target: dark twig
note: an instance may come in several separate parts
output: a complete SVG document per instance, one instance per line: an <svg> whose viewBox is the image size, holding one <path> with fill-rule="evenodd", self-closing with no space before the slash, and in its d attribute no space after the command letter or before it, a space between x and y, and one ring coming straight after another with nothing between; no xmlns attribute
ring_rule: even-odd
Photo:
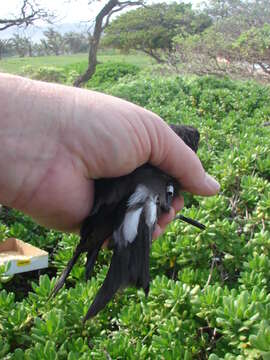
<svg viewBox="0 0 270 360"><path fill-rule="evenodd" d="M20 9L20 11L18 15L12 18L0 18L0 31L2 31L14 26L18 27L23 26L27 27L27 26L31 25L37 20L44 20L48 22L51 22L54 18L54 16L45 9L39 6L34 1L30 0L23 0L22 5Z"/></svg>
<svg viewBox="0 0 270 360"><path fill-rule="evenodd" d="M174 220L178 220L178 219L190 224L196 227L202 229L200 230L205 230L206 228L206 226L195 220L184 216L182 215L177 215L174 219Z"/></svg>

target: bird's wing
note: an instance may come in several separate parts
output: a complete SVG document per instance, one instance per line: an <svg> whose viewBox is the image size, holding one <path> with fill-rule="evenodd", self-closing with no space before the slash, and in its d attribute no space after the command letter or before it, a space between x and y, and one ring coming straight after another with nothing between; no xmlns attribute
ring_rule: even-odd
<svg viewBox="0 0 270 360"><path fill-rule="evenodd" d="M110 266L103 284L97 294L84 319L84 322L95 315L105 307L119 289L131 285L143 288L146 294L148 294L150 277L149 274L149 255L152 236L157 219L157 206L154 198L147 189L142 189L140 184L133 195L129 198L126 208L121 209L122 213L122 220L120 224L113 234L113 238L115 247Z"/></svg>
<svg viewBox="0 0 270 360"><path fill-rule="evenodd" d="M80 230L80 241L71 258L56 284L50 296L51 297L56 295L63 286L74 265L77 261L79 257L83 252L87 252L86 275L86 279L90 278L93 269L100 249L106 238L112 235L114 223L117 221L116 216L116 210L121 202L125 204L131 192L134 190L133 181L134 181L133 174L132 174L115 179L101 179L96 181L96 202L90 215L84 220Z"/></svg>
<svg viewBox="0 0 270 360"><path fill-rule="evenodd" d="M80 248L81 247L77 247L72 257L69 261L66 267L62 273L50 295L50 298L55 296L63 286L65 282L66 279L70 273L74 265L77 261L79 257L82 252Z"/></svg>
<svg viewBox="0 0 270 360"><path fill-rule="evenodd" d="M90 276L97 258L98 253L102 245L107 237L111 235L113 227L113 218L109 215L103 217L99 215L101 214L97 214L84 221L81 232L81 237L80 241L66 267L59 278L50 296L51 297L55 296L58 292L63 286L73 267L77 261L80 255L84 252L88 252L87 258L86 271L86 278L88 279Z"/></svg>
<svg viewBox="0 0 270 360"><path fill-rule="evenodd" d="M86 281L90 278L99 252L105 240L110 237L112 233L115 220L115 216L110 212L106 214L99 213L92 217L96 218L95 225L91 232L91 238L89 239L90 234L86 234L88 237L88 242L86 242L87 255L87 259L85 267L86 268L85 275Z"/></svg>
<svg viewBox="0 0 270 360"><path fill-rule="evenodd" d="M131 174L115 178L101 179L95 180L95 200L93 208L91 211L90 216L92 216L96 214L105 207L109 207L112 208L118 205L124 198L128 197L133 190L133 171Z"/></svg>
<svg viewBox="0 0 270 360"><path fill-rule="evenodd" d="M83 322L94 316L101 310L102 310L115 294L121 285L125 281L126 273L128 266L130 253L127 248L118 253L114 252L108 272L102 286L98 292L85 317L84 318Z"/></svg>

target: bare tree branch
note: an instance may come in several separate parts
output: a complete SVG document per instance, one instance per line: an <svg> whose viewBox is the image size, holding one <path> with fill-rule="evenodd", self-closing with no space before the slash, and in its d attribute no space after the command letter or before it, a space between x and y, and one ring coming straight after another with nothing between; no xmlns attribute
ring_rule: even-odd
<svg viewBox="0 0 270 360"><path fill-rule="evenodd" d="M128 5L123 5L125 6L122 6L117 9L111 11L108 15L105 21L105 23L102 27L102 31L104 31L107 26L108 26L111 16L115 13L120 11L126 7Z"/></svg>
<svg viewBox="0 0 270 360"><path fill-rule="evenodd" d="M108 25L111 17L114 13L121 11L125 8L129 6L138 6L142 5L142 1L131 1L119 2L118 0L118 4L119 8L112 10L108 15L106 19L105 23L103 27L103 32Z"/></svg>
<svg viewBox="0 0 270 360"><path fill-rule="evenodd" d="M50 22L53 20L54 16L45 9L40 7L34 0L23 0L20 10L19 14L13 17L9 18L0 19L0 31L3 31L11 27L18 26L16 27L24 26L26 27L32 24L37 20L41 19Z"/></svg>
<svg viewBox="0 0 270 360"><path fill-rule="evenodd" d="M142 1L125 1L121 2L122 1L118 2L119 7L120 6L124 5L127 6L131 6L129 5L133 6L137 6L135 5L139 6L143 5Z"/></svg>

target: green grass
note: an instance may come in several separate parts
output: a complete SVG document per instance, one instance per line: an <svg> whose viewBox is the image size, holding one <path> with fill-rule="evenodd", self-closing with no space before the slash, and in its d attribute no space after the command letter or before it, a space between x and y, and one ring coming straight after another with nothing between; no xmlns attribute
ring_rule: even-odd
<svg viewBox="0 0 270 360"><path fill-rule="evenodd" d="M42 66L47 66L64 67L64 66L83 61L87 61L88 54L76 54L74 55L46 56L40 57L31 57L19 58L17 57L7 58L0 61L0 72L5 72L15 74L21 74L24 66L30 65L34 68L38 68ZM140 53L122 54L118 52L114 51L107 51L105 52L100 52L98 57L98 61L103 62L113 61L116 62L124 62L136 65L142 68L152 64L153 60L149 57Z"/></svg>
<svg viewBox="0 0 270 360"><path fill-rule="evenodd" d="M98 56L98 60L102 62L114 61L117 62L124 62L139 66L140 67L145 67L151 65L155 63L151 58L145 55L141 54L117 54L113 55L101 54Z"/></svg>

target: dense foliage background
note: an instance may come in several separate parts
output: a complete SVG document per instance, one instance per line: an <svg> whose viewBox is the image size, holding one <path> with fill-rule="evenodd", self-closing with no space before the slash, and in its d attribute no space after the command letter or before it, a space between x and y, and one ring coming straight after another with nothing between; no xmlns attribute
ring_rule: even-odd
<svg viewBox="0 0 270 360"><path fill-rule="evenodd" d="M125 64L107 64L102 71L98 70L87 86L121 97L141 105L157 113L170 123L192 124L201 131L199 155L206 170L221 182L221 193L208 199L186 195L186 206L182 213L198 220L208 226L204 232L178 221L171 224L166 233L153 244L151 258L151 276L153 280L148 298L140 291L129 289L118 295L98 316L83 327L81 320L105 276L111 253L106 249L101 255L93 278L86 283L84 279L84 257L73 269L66 288L54 299L47 301L55 282L55 276L59 274L69 259L78 240L78 236L59 233L39 227L27 217L14 210L3 209L0 215L0 242L3 238L14 236L50 252L50 267L43 271L18 275L11 278L0 276L0 359L7 359L175 359L270 359L270 235L269 231L270 215L270 127L264 125L270 118L270 89L251 82L239 82L211 77L161 77ZM73 78L83 70L79 64L61 69L51 68L25 69L27 75L45 80L72 83Z"/></svg>
<svg viewBox="0 0 270 360"><path fill-rule="evenodd" d="M33 39L27 32L20 31L14 32L12 36L1 36L5 27L0 27L0 62L14 56L21 58L45 57L49 55L59 56L65 54L71 55L89 52L89 74L82 82L89 80L94 72L94 68L96 64L97 44L101 41L99 48L114 50L118 49L123 53L128 54L133 50L146 55L156 63L161 63L179 74L216 75L226 75L238 79L254 78L262 82L270 82L270 0L217 0L199 1L190 3L178 1L155 2L154 4L147 0L130 0L121 4L115 0L108 0L103 3L108 5L100 15L99 20L95 22L99 24L93 31L93 23L89 20L89 31L77 32L73 30L62 32L51 20L50 25L42 34L38 42ZM11 27L17 25L13 21L5 19L0 15L0 23ZM32 8L40 7L31 0L26 0L22 2ZM41 10L40 17L49 14ZM118 16L111 16L114 12L119 12ZM120 11L125 7L127 11Z"/></svg>

